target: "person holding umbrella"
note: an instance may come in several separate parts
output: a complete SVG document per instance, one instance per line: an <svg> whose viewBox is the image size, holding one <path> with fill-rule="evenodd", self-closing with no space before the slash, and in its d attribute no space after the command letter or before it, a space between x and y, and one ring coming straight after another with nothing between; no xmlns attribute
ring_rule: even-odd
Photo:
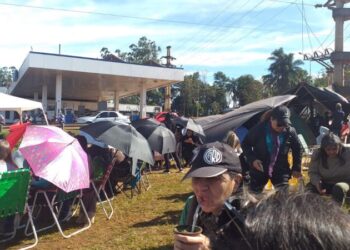
<svg viewBox="0 0 350 250"><path fill-rule="evenodd" d="M265 120L258 124L249 131L242 143L243 154L246 160L249 165L250 185L251 190L255 192L261 192L270 178L274 187L284 186L288 185L288 180L290 179L291 175L296 178L302 177L301 170L302 148L297 134L295 130L291 125L290 116L290 110L285 106L279 106L271 110L271 113L265 115ZM288 154L291 149L293 160L293 165L291 170L288 161Z"/></svg>
<svg viewBox="0 0 350 250"><path fill-rule="evenodd" d="M146 138L148 142L150 147L155 154L159 154L164 156L165 164L165 168L164 173L170 173L170 162L169 158L172 156L175 160L177 166L180 172L182 172L182 168L181 163L176 153L176 141L175 136L171 128L170 122L171 123L169 116L166 116L166 120L168 125L164 126L164 124L152 119L139 120L132 123L132 126L135 127L138 132Z"/></svg>
<svg viewBox="0 0 350 250"><path fill-rule="evenodd" d="M164 154L165 166L164 174L165 173L170 173L170 162L169 158L171 155L174 159L176 163L176 165L179 170L179 172L182 172L183 170L179 157L175 147L175 152ZM171 118L171 114L169 112L165 115L165 119L164 123L167 128L174 133L174 137L175 135L175 131L176 127L174 125ZM177 143L176 141L175 146Z"/></svg>
<svg viewBox="0 0 350 250"><path fill-rule="evenodd" d="M94 223L95 215L96 213L97 197L93 189L90 184L90 187L86 189L83 190L83 195L82 200L86 209L88 215L92 223ZM93 169L91 156L88 153L88 147L87 140L84 136L80 135L77 135L76 138L78 141L82 149L87 153L88 161L89 173L90 179L93 178ZM77 218L76 223L81 224L87 224L88 222L84 215L84 213L82 207L80 207L79 217Z"/></svg>
<svg viewBox="0 0 350 250"><path fill-rule="evenodd" d="M185 166L188 166L193 156L193 150L198 146L202 144L203 144L199 137L195 135L193 131L189 129L185 129L186 133L185 134L182 138L182 157L184 158L185 162Z"/></svg>

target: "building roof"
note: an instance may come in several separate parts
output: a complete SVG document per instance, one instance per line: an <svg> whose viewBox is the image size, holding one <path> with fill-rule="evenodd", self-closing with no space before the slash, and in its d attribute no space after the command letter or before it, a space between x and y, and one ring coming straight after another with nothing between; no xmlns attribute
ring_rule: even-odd
<svg viewBox="0 0 350 250"><path fill-rule="evenodd" d="M157 65L144 65L121 62L112 62L99 59L90 58L66 55L35 52L29 52L22 65L19 70L18 79L15 83L10 86L9 93L17 96L33 98L34 92L38 92L40 98L42 91L42 85L47 84L48 88L48 99L55 99L55 94L56 74L62 72L62 99L68 100L91 101L106 100L113 99L114 91L118 92L120 97L126 96L139 93L143 84L147 90L166 86L173 83L183 81L184 77L184 72L182 68L168 68Z"/></svg>

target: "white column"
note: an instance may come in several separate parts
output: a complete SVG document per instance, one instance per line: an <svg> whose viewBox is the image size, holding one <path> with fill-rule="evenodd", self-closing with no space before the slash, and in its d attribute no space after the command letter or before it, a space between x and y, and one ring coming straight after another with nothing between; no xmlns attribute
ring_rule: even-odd
<svg viewBox="0 0 350 250"><path fill-rule="evenodd" d="M39 101L39 93L38 92L34 92L34 101ZM36 114L39 112L36 110L33 112Z"/></svg>
<svg viewBox="0 0 350 250"><path fill-rule="evenodd" d="M34 101L39 101L39 97L38 92L34 92Z"/></svg>
<svg viewBox="0 0 350 250"><path fill-rule="evenodd" d="M115 91L114 92L114 107L115 111L119 111L119 92Z"/></svg>
<svg viewBox="0 0 350 250"><path fill-rule="evenodd" d="M56 116L62 108L62 73L57 73L56 78L56 90L55 94L56 106Z"/></svg>
<svg viewBox="0 0 350 250"><path fill-rule="evenodd" d="M46 113L47 110L47 93L48 87L47 89L47 84L44 84L42 87L42 102L43 108Z"/></svg>
<svg viewBox="0 0 350 250"><path fill-rule="evenodd" d="M145 111L146 103L146 89L144 84L142 84L140 92L140 118L146 118L146 109Z"/></svg>

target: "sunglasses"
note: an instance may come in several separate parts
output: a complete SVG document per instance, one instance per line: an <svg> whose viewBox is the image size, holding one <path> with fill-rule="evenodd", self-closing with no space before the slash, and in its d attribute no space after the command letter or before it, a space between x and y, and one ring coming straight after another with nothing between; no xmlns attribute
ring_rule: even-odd
<svg viewBox="0 0 350 250"><path fill-rule="evenodd" d="M285 128L289 127L289 125L277 123L277 127L281 128Z"/></svg>

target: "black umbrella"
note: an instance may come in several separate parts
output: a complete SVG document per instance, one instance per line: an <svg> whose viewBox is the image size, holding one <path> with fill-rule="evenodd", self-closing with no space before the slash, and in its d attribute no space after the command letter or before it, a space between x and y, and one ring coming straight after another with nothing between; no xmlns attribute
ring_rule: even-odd
<svg viewBox="0 0 350 250"><path fill-rule="evenodd" d="M138 132L140 132L147 140L152 150L156 151L162 154L171 153L176 151L176 140L174 135L172 131L165 127L160 125L153 124L145 124L144 126L140 125L136 128Z"/></svg>
<svg viewBox="0 0 350 250"><path fill-rule="evenodd" d="M151 125L151 126L158 125L164 125L164 124L152 118L147 118L149 119L139 119L132 122L131 123L132 126L137 129L138 127L148 125L146 126Z"/></svg>
<svg viewBox="0 0 350 250"><path fill-rule="evenodd" d="M270 109L281 105L291 100L297 96L293 95L284 95L282 96L277 96L257 101L243 106L239 108L218 117L214 120L206 124L203 124L203 128L206 135L205 143L206 142L222 141L225 137L228 131L236 129L242 125L247 122L256 115L260 114Z"/></svg>
<svg viewBox="0 0 350 250"><path fill-rule="evenodd" d="M179 125L187 129L191 130L196 133L200 135L205 136L205 134L201 125L196 122L191 118L180 117L176 117L175 119L174 117L173 123L175 123L175 125Z"/></svg>
<svg viewBox="0 0 350 250"><path fill-rule="evenodd" d="M120 150L127 155L135 160L141 160L153 165L153 155L151 151L150 147L147 141L135 128L130 125L108 121L99 121L101 122L92 123L88 125L81 128L80 130L85 133L89 135L98 141Z"/></svg>

